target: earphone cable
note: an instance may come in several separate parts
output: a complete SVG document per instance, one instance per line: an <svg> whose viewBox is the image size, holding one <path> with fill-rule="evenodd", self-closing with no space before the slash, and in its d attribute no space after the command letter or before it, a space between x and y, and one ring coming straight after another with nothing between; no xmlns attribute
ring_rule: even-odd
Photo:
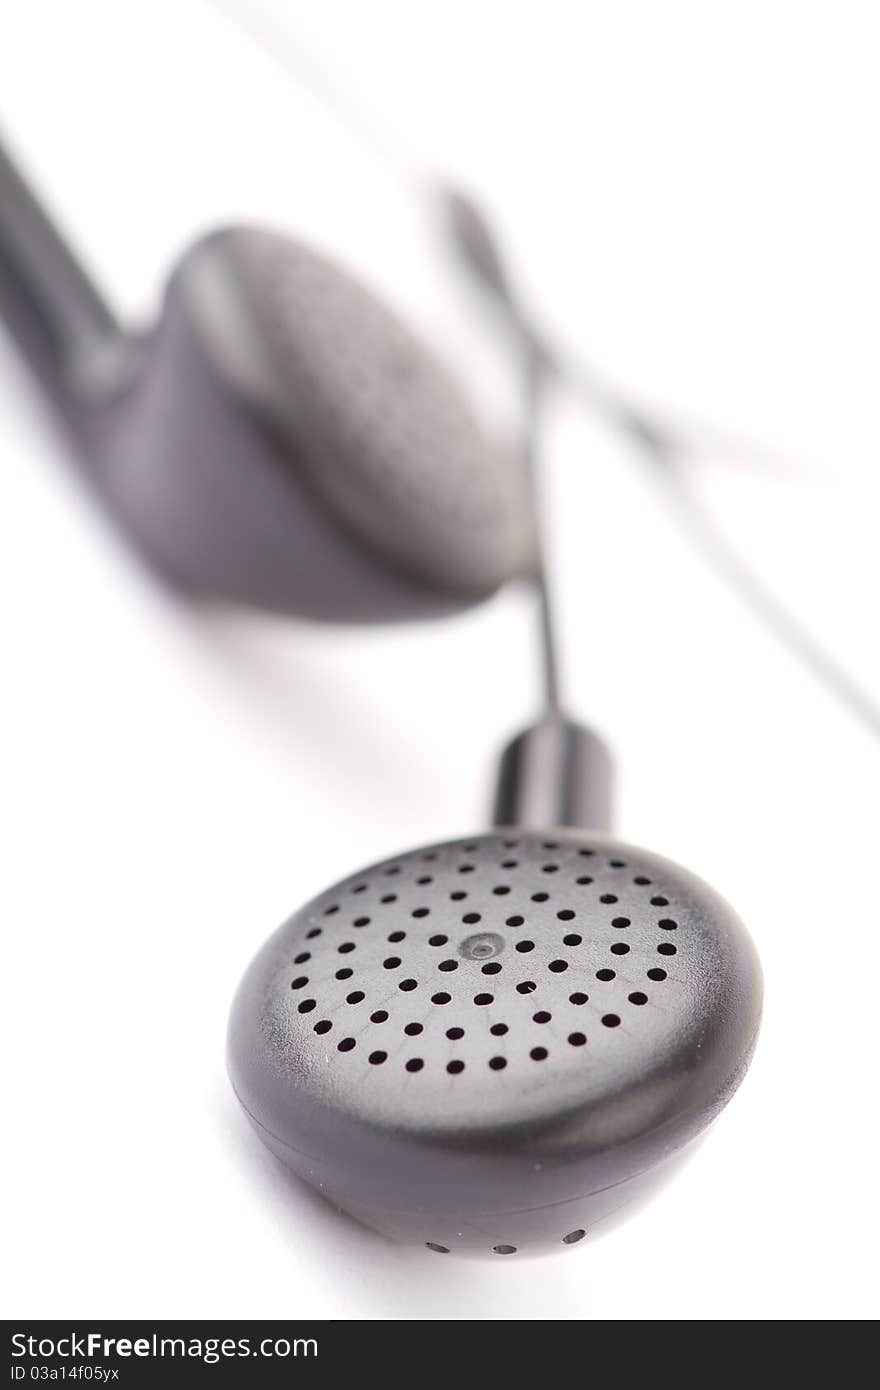
<svg viewBox="0 0 880 1390"><path fill-rule="evenodd" d="M505 329L521 362L521 404L523 423L523 450L528 477L535 530L535 550L534 583L538 609L542 671L547 713L558 714L560 710L558 649L554 612L546 556L540 471L540 440L544 401L548 384L559 375L552 358L535 332L528 315L522 310L519 296L499 244L478 204L456 187L439 186L438 191L449 236L472 273L491 293L504 315Z"/></svg>
<svg viewBox="0 0 880 1390"><path fill-rule="evenodd" d="M542 379L553 378L598 412L639 450L672 507L673 516L684 535L705 562L758 620L874 737L880 737L880 706L809 630L785 606L752 567L740 555L700 501L687 476L689 447L684 439L607 391L584 366L549 345L515 291L497 240L484 211L472 197L456 188L439 188L451 239L464 265L501 310L507 330L523 342ZM540 501L532 474L536 509Z"/></svg>
<svg viewBox="0 0 880 1390"><path fill-rule="evenodd" d="M663 456L653 472L681 530L706 563L778 642L783 645L872 736L880 739L880 704L788 609L755 571L741 556L711 514L688 479L685 465L678 460Z"/></svg>
<svg viewBox="0 0 880 1390"><path fill-rule="evenodd" d="M536 553L534 583L538 614L541 664L546 712L551 715L558 714L560 707L560 682L556 626L544 544L540 478L540 446L542 410L548 379L546 364L529 339L522 339L523 373L523 445L531 492L536 534Z"/></svg>
<svg viewBox="0 0 880 1390"><path fill-rule="evenodd" d="M417 195L439 205L457 249L484 290L488 290L520 343L527 344L529 360L525 375L527 448L534 451L541 396L551 376L630 441L652 466L655 480L662 486L683 534L754 616L874 737L880 736L880 705L835 659L805 625L796 618L741 556L698 500L684 475L685 464L701 452L700 437L705 430L664 420L657 410L647 409L573 352L549 343L513 292L486 214L472 196L439 180L400 134L346 88L284 19L283 24L262 5L244 7L236 0L210 0L215 9L240 28L366 146ZM547 699L552 709L558 697L552 615L543 555L539 552L537 578ZM713 428L708 434L713 447L730 456L766 464L767 455L750 441Z"/></svg>

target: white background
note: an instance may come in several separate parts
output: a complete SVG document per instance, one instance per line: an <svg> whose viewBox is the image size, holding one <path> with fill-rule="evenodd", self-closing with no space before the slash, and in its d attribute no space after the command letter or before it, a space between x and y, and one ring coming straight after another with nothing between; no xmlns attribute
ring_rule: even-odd
<svg viewBox="0 0 880 1390"><path fill-rule="evenodd" d="M460 1263L388 1245L336 1217L264 1152L238 1112L224 1073L225 1014L239 974L268 931L311 893L376 857L481 825L498 744L531 715L535 696L527 600L515 591L458 620L416 629L332 630L183 605L152 584L80 490L59 440L8 344L0 343L3 869L6 1315L643 1319L859 1318L875 1314L879 746L750 620L682 541L628 448L568 401L558 401L548 439L551 551L563 618L572 706L607 734L618 752L622 833L691 866L733 901L756 938L766 970L766 1024L748 1081L681 1177L638 1218L583 1251L536 1262ZM760 467L707 454L698 467L699 487L740 547L880 699L877 362L880 342L877 9L869 3L434 3L278 0L275 25L305 38L427 160L474 182L496 210L531 298L559 334L647 399L761 440L771 457ZM200 0L156 0L149 5L34 0L5 8L0 39L0 121L52 205L125 311L145 319L184 240L220 220L263 219L338 250L458 360L489 416L505 417L505 358L484 315L432 240L422 205L271 61Z"/></svg>

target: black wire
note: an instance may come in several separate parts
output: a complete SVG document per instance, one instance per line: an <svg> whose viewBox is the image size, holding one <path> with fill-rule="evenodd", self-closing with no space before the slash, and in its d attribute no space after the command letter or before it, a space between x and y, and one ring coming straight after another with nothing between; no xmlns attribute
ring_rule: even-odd
<svg viewBox="0 0 880 1390"><path fill-rule="evenodd" d="M502 311L509 326L527 346L528 353L542 379L555 378L630 440L650 462L653 477L663 488L681 530L703 558L766 629L875 737L880 737L880 705L789 610L738 552L698 499L687 479L686 462L694 447L689 440L609 387L591 367L548 343L516 295L496 239L483 209L468 195L457 189L439 189L453 241L462 260ZM549 611L544 615L548 631L552 630Z"/></svg>
<svg viewBox="0 0 880 1390"><path fill-rule="evenodd" d="M539 462L541 423L547 384L559 374L550 356L536 335L528 317L523 310L499 244L480 205L462 190L449 186L438 189L448 230L461 258L503 311L506 330L522 361L522 384L523 449L529 482L536 537L536 558L533 579L538 611L540 654L546 709L549 714L558 713L560 706L560 685L555 616L550 589L544 539L542 495Z"/></svg>
<svg viewBox="0 0 880 1390"><path fill-rule="evenodd" d="M654 473L681 529L706 562L768 630L873 736L880 738L880 705L787 608L736 550L691 486L685 468L667 459Z"/></svg>
<svg viewBox="0 0 880 1390"><path fill-rule="evenodd" d="M673 425L654 409L646 409L581 357L549 342L515 292L496 237L485 211L473 196L436 178L409 157L396 129L378 121L321 63L309 58L302 45L289 31L268 33L255 14L228 0L213 0L214 4L240 25L277 60L285 63L342 122L376 152L386 166L395 170L402 183L437 200L453 243L472 274L502 312L518 343L526 346L524 435L538 504L534 476L541 403L548 379L555 379L622 434L653 464L654 478L664 489L683 534L768 631L875 736L880 736L880 706L797 618L792 615L736 550L697 499L684 478L683 463L700 453L700 428ZM554 632L541 540L536 581L540 611L544 671L548 703L558 697ZM766 463L766 456L748 440L714 429L709 434L714 446L726 454Z"/></svg>
<svg viewBox="0 0 880 1390"><path fill-rule="evenodd" d="M539 462L542 410L548 379L546 364L527 339L523 344L523 440L525 460L530 486L536 537L536 557L533 581L538 613L541 672L543 679L545 709L548 714L557 714L560 708L560 681L557 642L557 629L549 581L544 540L542 497Z"/></svg>

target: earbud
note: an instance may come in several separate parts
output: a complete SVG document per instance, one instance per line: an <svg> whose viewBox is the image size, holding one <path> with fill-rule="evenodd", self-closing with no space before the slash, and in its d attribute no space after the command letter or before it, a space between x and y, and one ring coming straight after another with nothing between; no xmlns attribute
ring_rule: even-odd
<svg viewBox="0 0 880 1390"><path fill-rule="evenodd" d="M527 477L520 455L487 438L461 388L436 357L372 294L335 263L283 236L248 227L214 232L189 249L171 276L159 324L144 337L123 332L99 298L10 164L0 153L0 306L74 435L94 483L117 517L159 569L192 590L322 619L367 620L419 617L451 611L487 597L507 580L534 572L534 532Z"/></svg>
<svg viewBox="0 0 880 1390"><path fill-rule="evenodd" d="M707 885L667 860L600 834L505 829L410 851L346 877L299 910L260 950L237 993L229 1029L229 1070L237 1096L260 1138L281 1160L339 1208L386 1236L461 1254L558 1251L594 1233L673 1170L675 1158L713 1119L736 1089L753 1051L760 1010L760 974L753 948L735 914Z"/></svg>
<svg viewBox="0 0 880 1390"><path fill-rule="evenodd" d="M732 909L706 884L668 860L598 832L501 826L487 833L408 851L347 877L297 911L259 951L239 988L230 1019L228 1064L235 1091L256 1132L273 1153L337 1207L384 1235L440 1253L506 1255L561 1251L601 1232L673 1171L682 1152L718 1114L744 1075L755 1042L761 1007L761 973L752 944ZM553 749L576 743L575 770L599 775L593 808L600 813L607 758L593 736L563 722L519 738L507 752L497 804L501 810L540 802L540 777L553 780ZM558 800L561 808L589 804L584 788Z"/></svg>

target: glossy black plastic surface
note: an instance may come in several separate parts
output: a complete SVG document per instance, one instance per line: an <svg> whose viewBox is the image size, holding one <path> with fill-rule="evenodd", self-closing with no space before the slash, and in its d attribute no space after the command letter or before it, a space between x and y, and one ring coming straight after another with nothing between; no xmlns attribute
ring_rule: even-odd
<svg viewBox="0 0 880 1390"><path fill-rule="evenodd" d="M266 1144L336 1205L388 1235L467 1254L558 1249L568 1234L593 1229L662 1176L672 1158L712 1120L740 1082L754 1045L760 1013L761 976L752 944L734 913L705 883L661 857L599 835L568 831L546 834L501 830L472 839L425 847L365 870L330 889L293 916L257 954L235 999L229 1030L229 1068L237 1096Z"/></svg>
<svg viewBox="0 0 880 1390"><path fill-rule="evenodd" d="M613 761L607 745L596 733L557 710L551 710L538 722L520 733L505 747L500 762L492 819L495 825L590 827L600 831L610 831L613 824Z"/></svg>

